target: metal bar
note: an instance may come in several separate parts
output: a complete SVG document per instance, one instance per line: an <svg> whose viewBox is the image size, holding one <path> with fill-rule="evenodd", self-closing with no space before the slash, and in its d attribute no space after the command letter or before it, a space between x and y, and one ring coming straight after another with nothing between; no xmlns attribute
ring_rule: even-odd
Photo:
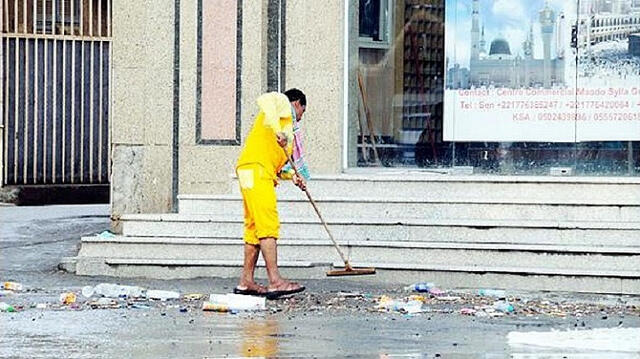
<svg viewBox="0 0 640 359"><path fill-rule="evenodd" d="M19 75L19 71L18 67L19 59L19 40L15 40L14 51L14 57L15 61L14 66L14 89L13 93L14 97L14 139L18 137L18 128L17 124L18 118L18 103ZM17 146L14 140L14 144L13 148L14 154L14 177L13 184L17 183L17 162L18 155Z"/></svg>
<svg viewBox="0 0 640 359"><path fill-rule="evenodd" d="M14 20L13 18L14 26L14 33L18 33L18 0L14 0Z"/></svg>
<svg viewBox="0 0 640 359"><path fill-rule="evenodd" d="M8 18L9 20L8 14L9 10L8 6L8 2L9 1L5 0L2 3L2 11L1 11L3 16L2 31L5 33L9 33L9 27Z"/></svg>
<svg viewBox="0 0 640 359"><path fill-rule="evenodd" d="M53 95L52 108L52 150L52 163L51 165L52 183L56 183L56 158L57 150L56 152L57 140L57 44L55 38L53 41L53 56L51 60L53 62L53 66L52 91Z"/></svg>
<svg viewBox="0 0 640 359"><path fill-rule="evenodd" d="M36 34L37 30L37 25L36 27L37 19L37 13L38 15L37 8L37 0L31 0L33 1L33 5L32 24L32 33L35 34ZM35 45L34 43L34 49L35 47L36 43Z"/></svg>
<svg viewBox="0 0 640 359"><path fill-rule="evenodd" d="M71 59L71 130L70 142L71 140L70 161L70 182L75 183L75 109L76 105L75 90L75 60L76 56L75 45L76 41L71 39L71 46L72 50ZM76 35L75 28L75 13L74 8L75 0L70 0L70 26L72 30L71 33L74 37Z"/></svg>
<svg viewBox="0 0 640 359"><path fill-rule="evenodd" d="M70 166L71 178L71 183L75 183L75 117L75 109L76 105L75 88L75 60L76 56L75 45L76 41L72 40L71 44L72 48L71 63L71 134L70 138L71 144L71 152L70 156L71 162Z"/></svg>
<svg viewBox="0 0 640 359"><path fill-rule="evenodd" d="M38 139L39 131L38 122L39 108L38 103L39 87L38 66L39 48L38 44L39 40L34 38L34 106L34 122L34 139L33 144L34 148L33 165L33 183L36 184L38 180L37 171L37 162L39 146L38 145ZM34 4L38 1L34 0ZM34 32L35 30L35 23L34 25Z"/></svg>
<svg viewBox="0 0 640 359"><path fill-rule="evenodd" d="M98 36L102 37L103 36L102 29L102 4L101 0L97 0L98 10Z"/></svg>
<svg viewBox="0 0 640 359"><path fill-rule="evenodd" d="M3 77L5 89L4 90L3 114L4 118L3 125L5 128L3 129L4 141L3 157L4 165L4 173L2 185L8 182L8 138L8 129L9 107L8 109L9 101L8 93L9 91L9 77L8 73L5 73L6 79ZM3 71L9 72L9 62L8 58L9 52L9 40L7 37L4 41L5 49L3 59L4 57L5 63L3 69ZM6 0L4 5L7 6L8 2ZM9 7L5 7L7 13ZM7 23L7 29L8 27L8 21Z"/></svg>
<svg viewBox="0 0 640 359"><path fill-rule="evenodd" d="M100 182L102 174L102 145L103 131L103 127L102 94L102 85L103 63L103 55L102 42L98 42L100 47L99 54L99 74L98 89L99 93L98 98L98 121L99 125L98 138L98 175L97 173L98 182Z"/></svg>
<svg viewBox="0 0 640 359"><path fill-rule="evenodd" d="M76 35L75 32L75 21L74 23L75 17L74 6L75 0L71 0L70 3L70 21L71 35Z"/></svg>
<svg viewBox="0 0 640 359"><path fill-rule="evenodd" d="M43 183L46 183L47 179L47 146L48 110L48 72L48 42L50 41L45 39L43 48L43 77L44 81L43 92L43 147L42 155L43 159ZM46 11L43 15L43 22L46 23Z"/></svg>
<svg viewBox="0 0 640 359"><path fill-rule="evenodd" d="M27 27L28 29L27 22L27 0L22 0L23 10L23 33L27 34ZM25 45L26 47L26 44Z"/></svg>
<svg viewBox="0 0 640 359"><path fill-rule="evenodd" d="M79 41L84 40L89 41L95 39L88 36L74 36L70 35L50 34L16 34L10 33L12 34L5 34L5 37L21 39L21 38L30 39L37 38L39 39L73 40ZM102 40L106 42L110 42L112 40L109 38L103 38Z"/></svg>
<svg viewBox="0 0 640 359"><path fill-rule="evenodd" d="M80 29L80 35L83 36L84 34L84 16L83 12L84 8L84 0L80 0L80 11L79 15Z"/></svg>
<svg viewBox="0 0 640 359"><path fill-rule="evenodd" d="M29 125L28 121L29 117L29 100L28 102L29 96L29 51L28 40L24 40L25 47L24 51L25 53L24 76L24 101L23 106L24 120L24 127L23 150L23 183L27 185L27 181L28 175L27 169L28 143L28 139ZM26 4L26 0L24 0Z"/></svg>
<svg viewBox="0 0 640 359"><path fill-rule="evenodd" d="M66 41L63 40L62 43L62 105L62 114L61 121L62 125L61 134L61 173L62 183L65 183L66 173L66 121L67 123L66 114ZM64 20L64 10L63 11L63 22ZM61 2L64 4L64 0ZM64 5L63 5L62 9L64 9Z"/></svg>
<svg viewBox="0 0 640 359"><path fill-rule="evenodd" d="M3 30L5 33L9 33L10 32L9 27L9 13L8 0L4 0L3 3L3 9L2 13L4 16ZM7 47L8 49L8 44Z"/></svg>
<svg viewBox="0 0 640 359"><path fill-rule="evenodd" d="M89 0L89 9L88 13L89 25L89 36L93 37L93 0Z"/></svg>
<svg viewBox="0 0 640 359"><path fill-rule="evenodd" d="M111 37L111 1L113 0L107 0L107 15L106 19L107 23L106 25L107 27L106 35L107 37Z"/></svg>
<svg viewBox="0 0 640 359"><path fill-rule="evenodd" d="M41 33L44 34L46 33L46 0L41 0L42 2L42 17L41 24L42 28Z"/></svg>
<svg viewBox="0 0 640 359"><path fill-rule="evenodd" d="M89 132L89 182L93 184L93 168L94 154L93 147L94 143L93 138L94 133L93 129L94 123L94 93L93 89L94 85L94 42L90 42L91 49L90 50L90 58L89 65L90 65L89 76Z"/></svg>
<svg viewBox="0 0 640 359"><path fill-rule="evenodd" d="M58 0L51 0L52 6L52 19L51 34L55 34L56 18L57 18L56 13L56 1Z"/></svg>
<svg viewBox="0 0 640 359"><path fill-rule="evenodd" d="M39 95L38 87L39 83L38 78L38 56L39 54L38 41L33 35L34 51L33 50L34 57L33 66L34 72L33 83L34 89L33 94L33 129L34 133L33 150L33 162L32 166L33 176L33 184L36 184L38 180L37 172L38 144L38 137L39 133L38 124L38 117L39 113L38 108L38 93ZM37 23L38 13L37 0L33 0L32 27L32 34L37 35Z"/></svg>
<svg viewBox="0 0 640 359"><path fill-rule="evenodd" d="M81 67L80 74L81 72L80 92L81 90L80 111L80 144L79 148L80 152L80 167L79 171L80 177L80 181L84 183L84 112L85 86L85 78L84 74L85 68L85 43L83 40L81 43L81 55L80 57L81 61L80 65Z"/></svg>

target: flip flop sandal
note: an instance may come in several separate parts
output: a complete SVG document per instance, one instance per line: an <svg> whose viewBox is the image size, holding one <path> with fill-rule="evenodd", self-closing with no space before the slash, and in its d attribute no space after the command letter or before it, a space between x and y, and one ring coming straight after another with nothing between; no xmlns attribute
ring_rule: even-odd
<svg viewBox="0 0 640 359"><path fill-rule="evenodd" d="M264 292L260 292L256 290L252 289L241 289L237 287L236 286L233 290L233 293L236 294L245 295L258 296L262 297L266 295L268 293Z"/></svg>
<svg viewBox="0 0 640 359"><path fill-rule="evenodd" d="M290 290L270 291L269 290L266 294L267 299L271 300L276 299L280 297L297 293L304 291L306 288L303 286L298 287L298 288Z"/></svg>

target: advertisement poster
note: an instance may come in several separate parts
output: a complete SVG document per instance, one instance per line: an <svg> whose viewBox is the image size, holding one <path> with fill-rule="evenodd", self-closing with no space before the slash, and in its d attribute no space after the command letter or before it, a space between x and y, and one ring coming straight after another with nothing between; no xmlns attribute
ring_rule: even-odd
<svg viewBox="0 0 640 359"><path fill-rule="evenodd" d="M553 0L445 0L445 44L446 60L444 122L444 139L448 141L545 142L623 141L640 140L640 0L583 0L579 1Z"/></svg>

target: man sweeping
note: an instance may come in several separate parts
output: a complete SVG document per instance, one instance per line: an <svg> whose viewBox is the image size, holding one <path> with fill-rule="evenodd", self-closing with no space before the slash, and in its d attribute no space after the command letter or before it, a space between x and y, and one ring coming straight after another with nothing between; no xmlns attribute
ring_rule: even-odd
<svg viewBox="0 0 640 359"><path fill-rule="evenodd" d="M244 263L242 275L237 286L234 290L235 294L265 295L270 299L303 291L305 287L295 282L286 280L280 275L277 263L277 243L280 225L277 209L275 187L279 179L291 179L303 191L306 187L305 180L294 173L290 167L286 168L287 156L293 153L295 162L308 173L302 159L302 146L299 132L294 139L294 132L306 109L306 95L298 89L290 89L283 94L275 92L264 94L257 99L259 110L236 165L236 169L244 204ZM254 272L260 251L265 262L269 282L267 287L257 284L254 279Z"/></svg>

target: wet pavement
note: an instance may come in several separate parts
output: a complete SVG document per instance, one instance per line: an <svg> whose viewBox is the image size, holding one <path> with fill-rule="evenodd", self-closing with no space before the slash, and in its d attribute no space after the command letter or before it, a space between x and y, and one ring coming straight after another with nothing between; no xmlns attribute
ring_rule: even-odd
<svg viewBox="0 0 640 359"><path fill-rule="evenodd" d="M390 286L373 286L356 278L303 281L308 291L290 298L266 302L266 311L229 313L205 312L201 308L209 293L229 293L235 284L235 279L204 278L172 281L99 277L80 277L57 270L56 265L61 257L75 254L80 236L108 229L107 206L56 206L52 207L0 207L1 281L12 280L23 284L23 291L3 291L0 300L16 307L18 312L0 314L0 358L107 358L118 357L163 358L279 357L452 358L609 358L640 358L640 352L630 343L600 347L588 335L596 328L611 328L613 338L624 338L628 342L640 337L640 331L623 331L629 328L640 328L640 297L601 296L560 293L507 292L507 299L514 311L505 313L495 309L498 298L478 295L475 291L440 288L443 292L419 293L405 289L406 283ZM107 305L96 305L98 297L86 298L81 294L83 286L94 286L103 282L140 286L149 289L173 290L182 294L179 300L155 301L142 298L114 299ZM510 342L510 333L551 332L586 334L560 347L533 341ZM66 305L60 304L60 293L73 292L77 301Z"/></svg>

